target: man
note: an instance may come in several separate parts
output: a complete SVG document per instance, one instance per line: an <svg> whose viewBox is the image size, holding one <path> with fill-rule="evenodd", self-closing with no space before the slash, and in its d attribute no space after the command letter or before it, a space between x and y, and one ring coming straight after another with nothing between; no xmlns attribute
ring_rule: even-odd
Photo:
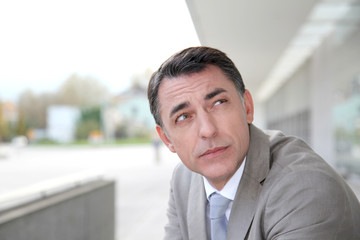
<svg viewBox="0 0 360 240"><path fill-rule="evenodd" d="M168 223L165 228L165 239L184 239L205 240L230 239L360 239L360 208L359 201L343 179L302 140L286 136L277 131L263 131L252 125L254 109L251 94L245 87L240 74L230 59L221 51L205 47L196 47L186 49L174 55L162 64L150 79L148 94L151 111L157 124L156 129L161 139L172 152L177 153L182 162L173 172L168 210ZM221 216L214 217L215 209L221 205L222 211Z"/></svg>

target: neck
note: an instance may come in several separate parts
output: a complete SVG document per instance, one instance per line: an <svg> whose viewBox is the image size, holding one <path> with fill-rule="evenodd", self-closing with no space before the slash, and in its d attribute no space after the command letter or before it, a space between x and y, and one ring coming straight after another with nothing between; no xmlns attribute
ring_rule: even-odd
<svg viewBox="0 0 360 240"><path fill-rule="evenodd" d="M228 181L231 177L230 178L220 181L213 181L207 178L207 179L211 186L215 188L216 190L221 191L224 187Z"/></svg>

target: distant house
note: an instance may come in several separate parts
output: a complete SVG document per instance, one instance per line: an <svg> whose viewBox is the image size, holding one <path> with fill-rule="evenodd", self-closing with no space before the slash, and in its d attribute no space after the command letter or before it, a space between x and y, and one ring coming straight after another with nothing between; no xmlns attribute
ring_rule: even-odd
<svg viewBox="0 0 360 240"><path fill-rule="evenodd" d="M152 115L151 115L147 98L146 89L138 85L134 85L133 87L117 96L110 102L106 104L102 107L102 119L103 131L106 139L109 140L121 137L132 137L144 133L149 133L154 129L155 125Z"/></svg>
<svg viewBox="0 0 360 240"><path fill-rule="evenodd" d="M10 122L11 124L15 124L18 120L18 109L15 103L9 101L5 101L5 102L0 103L2 105L0 109L2 109L2 116L4 121L6 122Z"/></svg>
<svg viewBox="0 0 360 240"><path fill-rule="evenodd" d="M66 143L71 142L75 140L76 125L78 120L80 116L80 112L79 108L62 105L57 105L47 108L47 135L49 139L62 143Z"/></svg>
<svg viewBox="0 0 360 240"><path fill-rule="evenodd" d="M18 127L18 109L15 103L13 103L8 101L2 102L0 100L0 141L10 141L13 136L15 132L16 127Z"/></svg>

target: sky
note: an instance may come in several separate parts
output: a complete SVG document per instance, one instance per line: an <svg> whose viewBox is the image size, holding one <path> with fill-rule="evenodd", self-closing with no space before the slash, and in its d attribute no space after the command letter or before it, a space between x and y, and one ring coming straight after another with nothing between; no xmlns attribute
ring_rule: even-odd
<svg viewBox="0 0 360 240"><path fill-rule="evenodd" d="M69 77L75 73L82 77L91 77L97 79L113 93L119 93L129 86L129 79L135 74L141 74L147 69L157 69L161 63L174 53L186 47L200 45L191 18L184 0L133 0L129 1L119 0L13 0L9 1L0 0L0 100L10 100L15 101L20 93L28 88L36 93L53 92Z"/></svg>

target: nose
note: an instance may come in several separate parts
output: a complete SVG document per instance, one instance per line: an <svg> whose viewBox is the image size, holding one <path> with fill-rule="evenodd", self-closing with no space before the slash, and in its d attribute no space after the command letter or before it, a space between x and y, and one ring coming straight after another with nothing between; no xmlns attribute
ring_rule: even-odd
<svg viewBox="0 0 360 240"><path fill-rule="evenodd" d="M200 114L199 113L198 118L199 136L203 139L207 139L212 137L216 135L217 131L216 122L212 115L211 114L207 112L204 112Z"/></svg>

